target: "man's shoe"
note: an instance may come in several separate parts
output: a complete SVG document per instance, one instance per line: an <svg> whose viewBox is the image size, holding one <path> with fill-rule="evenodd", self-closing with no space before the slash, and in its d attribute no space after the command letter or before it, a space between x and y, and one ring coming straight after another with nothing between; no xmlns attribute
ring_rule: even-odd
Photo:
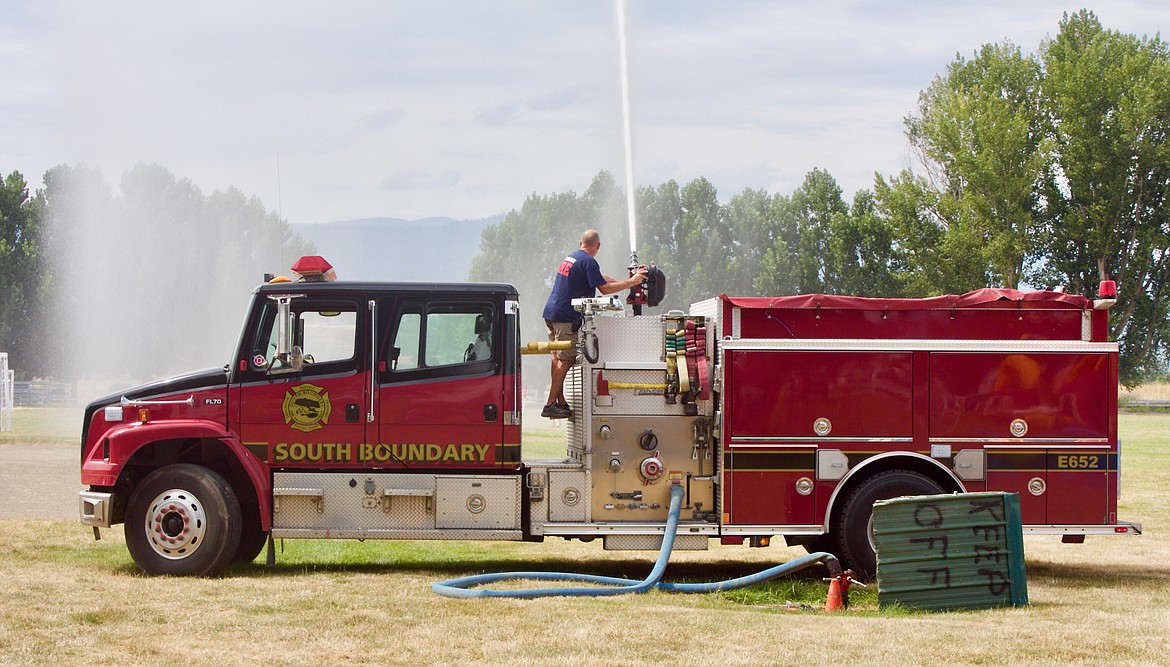
<svg viewBox="0 0 1170 667"><path fill-rule="evenodd" d="M545 405L541 413L542 417L557 419L563 419L571 416L571 410L566 406L562 406L555 404Z"/></svg>

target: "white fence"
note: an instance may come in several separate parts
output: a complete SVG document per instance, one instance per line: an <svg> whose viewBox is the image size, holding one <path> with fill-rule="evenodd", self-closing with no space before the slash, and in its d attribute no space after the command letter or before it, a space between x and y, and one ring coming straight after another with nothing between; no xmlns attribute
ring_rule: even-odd
<svg viewBox="0 0 1170 667"><path fill-rule="evenodd" d="M8 353L0 353L0 431L12 430L12 421L14 394L14 371L8 368Z"/></svg>

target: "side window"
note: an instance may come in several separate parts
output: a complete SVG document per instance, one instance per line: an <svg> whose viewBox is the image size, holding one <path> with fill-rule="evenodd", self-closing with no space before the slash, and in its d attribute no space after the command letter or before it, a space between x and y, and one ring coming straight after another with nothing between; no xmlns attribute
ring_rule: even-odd
<svg viewBox="0 0 1170 667"><path fill-rule="evenodd" d="M485 319L485 314L472 312L432 312L427 315L426 366L432 367L474 361L483 361L492 359L490 327L484 330L477 330L476 321Z"/></svg>
<svg viewBox="0 0 1170 667"><path fill-rule="evenodd" d="M421 347L421 314L417 312L404 312L400 318L391 357L391 369L398 371L413 370L419 368L420 364L419 352Z"/></svg>
<svg viewBox="0 0 1170 667"><path fill-rule="evenodd" d="M420 301L402 303L392 324L392 342L385 356L390 376L411 379L482 373L493 369L497 355L494 337L494 307L489 303L454 302L438 300Z"/></svg>

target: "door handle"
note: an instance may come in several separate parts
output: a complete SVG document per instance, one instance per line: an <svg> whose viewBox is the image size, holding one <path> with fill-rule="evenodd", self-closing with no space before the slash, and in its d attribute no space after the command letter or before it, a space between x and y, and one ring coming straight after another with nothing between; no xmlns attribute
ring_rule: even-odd
<svg viewBox="0 0 1170 667"><path fill-rule="evenodd" d="M484 421L488 423L493 423L497 421L498 415L498 410L496 404L485 404L483 410Z"/></svg>

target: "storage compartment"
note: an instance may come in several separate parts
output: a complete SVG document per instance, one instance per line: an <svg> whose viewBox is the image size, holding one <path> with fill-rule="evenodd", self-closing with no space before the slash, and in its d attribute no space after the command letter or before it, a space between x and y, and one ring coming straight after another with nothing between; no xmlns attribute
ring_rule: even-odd
<svg viewBox="0 0 1170 667"><path fill-rule="evenodd" d="M520 476L501 477L473 476L437 476L436 481L436 528L485 529L511 530L520 528Z"/></svg>
<svg viewBox="0 0 1170 667"><path fill-rule="evenodd" d="M548 491L549 522L584 522L588 520L587 509L589 502L585 471L561 471L552 470L548 471Z"/></svg>

